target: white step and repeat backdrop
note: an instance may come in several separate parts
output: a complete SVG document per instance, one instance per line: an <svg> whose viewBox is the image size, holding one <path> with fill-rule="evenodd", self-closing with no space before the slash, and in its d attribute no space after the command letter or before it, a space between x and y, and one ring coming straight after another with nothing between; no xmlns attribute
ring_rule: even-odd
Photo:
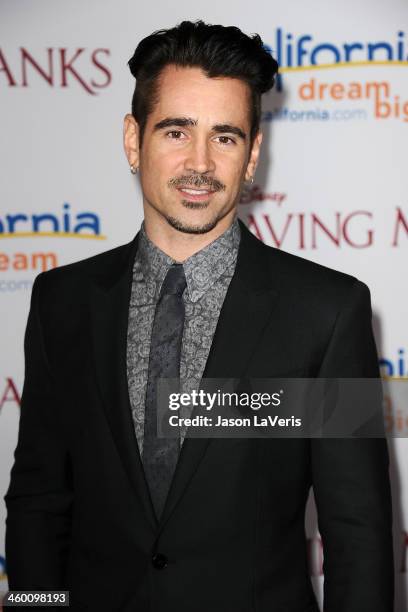
<svg viewBox="0 0 408 612"><path fill-rule="evenodd" d="M24 371L23 338L33 279L40 271L92 255L130 240L139 228L143 216L137 180L130 175L122 149L122 118L129 109L134 83L126 64L139 40L156 29L168 27L186 18L238 26L248 33L258 32L280 62L281 73L276 90L265 97L262 125L265 146L255 182L239 206L240 216L260 239L269 244L354 275L368 284L372 294L375 333L384 376L393 377L396 394L387 399L387 428L399 437L390 441L393 481L398 612L407 609L408 525L408 441L408 406L407 397L408 357L407 301L408 207L407 161L408 139L408 3L404 0L367 0L338 2L287 0L223 3L213 0L141 3L134 0L70 0L0 0L0 479L0 496L6 492L16 439ZM311 504L307 522L311 572L318 595L322 585L322 549ZM4 552L4 502L0 498L0 590L7 588Z"/></svg>

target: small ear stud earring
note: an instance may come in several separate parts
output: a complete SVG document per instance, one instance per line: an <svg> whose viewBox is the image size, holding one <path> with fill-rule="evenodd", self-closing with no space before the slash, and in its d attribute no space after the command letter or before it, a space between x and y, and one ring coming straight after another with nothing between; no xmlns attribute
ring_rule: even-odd
<svg viewBox="0 0 408 612"><path fill-rule="evenodd" d="M252 185L254 182L254 178L255 177L251 176L248 182Z"/></svg>
<svg viewBox="0 0 408 612"><path fill-rule="evenodd" d="M133 174L137 174L138 170L138 167L133 165L131 165L130 168L130 172Z"/></svg>

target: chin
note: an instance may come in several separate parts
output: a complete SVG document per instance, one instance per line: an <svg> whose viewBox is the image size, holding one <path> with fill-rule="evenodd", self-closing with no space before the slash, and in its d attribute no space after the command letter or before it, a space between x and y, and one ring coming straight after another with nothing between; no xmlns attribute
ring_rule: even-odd
<svg viewBox="0 0 408 612"><path fill-rule="evenodd" d="M215 228L220 219L218 216L215 218L208 221L204 221L196 223L192 223L181 219L176 217L166 215L166 219L169 225L175 229L181 232L191 234L204 234L210 231Z"/></svg>

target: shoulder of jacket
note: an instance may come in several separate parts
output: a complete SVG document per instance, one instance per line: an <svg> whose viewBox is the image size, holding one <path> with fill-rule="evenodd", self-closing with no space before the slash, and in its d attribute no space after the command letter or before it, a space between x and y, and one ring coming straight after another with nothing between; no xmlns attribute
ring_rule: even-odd
<svg viewBox="0 0 408 612"><path fill-rule="evenodd" d="M269 270L271 275L277 274L280 288L293 301L301 301L305 309L335 314L344 308L355 299L370 299L370 293L368 287L355 276L331 268L299 256L265 245L264 252L269 261Z"/></svg>
<svg viewBox="0 0 408 612"><path fill-rule="evenodd" d="M37 276L36 281L40 284L44 291L53 291L61 289L68 290L75 287L84 282L88 282L90 278L94 277L100 273L107 272L113 267L121 264L129 253L129 249L133 241L131 242L69 264L64 265L42 272Z"/></svg>
<svg viewBox="0 0 408 612"><path fill-rule="evenodd" d="M270 264L272 274L274 269L279 269L279 273L287 283L292 283L295 281L298 286L305 287L315 285L328 288L330 285L338 290L343 290L347 291L357 282L361 282L354 276L346 273L329 267L297 255L292 254L270 246L264 245Z"/></svg>

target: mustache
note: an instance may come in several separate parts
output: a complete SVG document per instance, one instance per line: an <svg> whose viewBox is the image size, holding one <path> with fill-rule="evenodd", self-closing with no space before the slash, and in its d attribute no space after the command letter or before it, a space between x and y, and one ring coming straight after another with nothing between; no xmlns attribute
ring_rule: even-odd
<svg viewBox="0 0 408 612"><path fill-rule="evenodd" d="M188 175L170 179L168 182L168 186L176 188L183 187L194 187L199 188L204 186L208 187L212 191L221 191L225 190L225 186L222 182L215 178L203 175L196 174L198 175Z"/></svg>

